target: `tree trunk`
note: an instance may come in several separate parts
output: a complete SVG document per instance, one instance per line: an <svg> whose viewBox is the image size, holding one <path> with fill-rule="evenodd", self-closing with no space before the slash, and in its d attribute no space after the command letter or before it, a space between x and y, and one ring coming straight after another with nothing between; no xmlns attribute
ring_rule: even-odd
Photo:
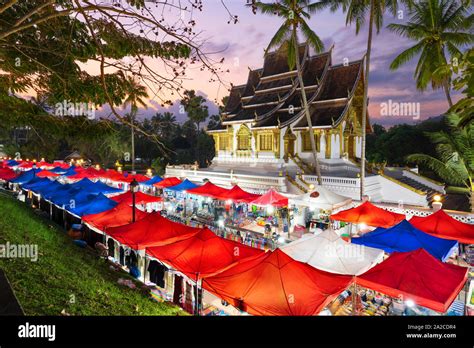
<svg viewBox="0 0 474 348"><path fill-rule="evenodd" d="M135 149L134 130L134 121L135 115L133 111L131 113L131 145L132 149L131 153L132 159L132 172L136 171L135 170Z"/></svg>
<svg viewBox="0 0 474 348"><path fill-rule="evenodd" d="M470 203L471 213L474 213L474 189L472 188L471 187L470 194Z"/></svg>
<svg viewBox="0 0 474 348"><path fill-rule="evenodd" d="M311 117L307 100L306 94L304 89L304 85L299 57L299 50L297 36L295 30L294 32L295 38L296 62L297 73L303 101L303 105L308 125L310 135L310 139L312 150L314 166L316 170L317 179L319 185L322 185L322 178L318 159L317 158L317 153L313 130L312 125Z"/></svg>
<svg viewBox="0 0 474 348"><path fill-rule="evenodd" d="M448 101L449 107L451 109L453 105L453 103L450 94L449 82L445 82L443 88L444 86L444 91Z"/></svg>
<svg viewBox="0 0 474 348"><path fill-rule="evenodd" d="M368 91L370 60L371 51L373 28L374 14L375 0L371 0L370 16L368 37L367 46L367 51L365 61L365 72L364 91L362 111L362 120L361 124L362 130L361 158L360 190L360 199L362 202L365 192L365 169L366 153L365 155L366 147L366 122Z"/></svg>

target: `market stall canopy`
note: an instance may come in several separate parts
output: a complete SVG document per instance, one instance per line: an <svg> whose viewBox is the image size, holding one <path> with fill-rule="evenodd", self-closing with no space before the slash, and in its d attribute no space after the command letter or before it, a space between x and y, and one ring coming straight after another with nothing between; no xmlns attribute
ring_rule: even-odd
<svg viewBox="0 0 474 348"><path fill-rule="evenodd" d="M250 204L261 206L266 206L283 207L288 205L288 198L277 192L275 189L271 188L268 192L250 202Z"/></svg>
<svg viewBox="0 0 474 348"><path fill-rule="evenodd" d="M67 173L68 169L60 167L54 167L54 168L50 170L50 172L63 175L66 173Z"/></svg>
<svg viewBox="0 0 474 348"><path fill-rule="evenodd" d="M14 170L11 170L13 169L6 167L8 168L1 168L0 171L0 179L3 180L7 181L12 180L17 177L17 175Z"/></svg>
<svg viewBox="0 0 474 348"><path fill-rule="evenodd" d="M295 260L279 249L272 252L268 252L259 257L248 260L236 265L221 273L203 280L203 287L226 301L237 308L253 315L271 315L275 316L298 315L316 315L341 292L348 286L351 281L352 277L344 275L337 275L318 270L304 263Z"/></svg>
<svg viewBox="0 0 474 348"><path fill-rule="evenodd" d="M352 199L335 193L321 186L317 186L314 191L301 195L294 197L290 201L297 205L310 207L311 208L317 208L327 210L333 210L341 207L351 203Z"/></svg>
<svg viewBox="0 0 474 348"><path fill-rule="evenodd" d="M435 257L443 261L448 258L457 247L457 242L452 240L443 239L429 235L417 229L406 220L403 221L392 227L387 229L379 228L360 237L356 238L352 238L351 243L356 244L365 245L371 247L382 249L389 253L397 251L400 252L407 252L422 248L427 251Z"/></svg>
<svg viewBox="0 0 474 348"><path fill-rule="evenodd" d="M356 277L356 281L358 285L375 290L395 298L401 297L405 300L412 300L417 304L430 309L440 312L446 312L462 288L467 279L468 269L455 265L441 262L435 258L423 249L418 249L414 251L401 253L395 252L386 260L360 276Z"/></svg>
<svg viewBox="0 0 474 348"><path fill-rule="evenodd" d="M94 214L86 215L82 217L82 221L92 226L101 231L106 231L108 228L126 225L131 223L133 218L133 207L132 207L126 203L119 203L117 206L109 210L100 213ZM135 221L138 221L146 217L149 214L138 209L135 209Z"/></svg>
<svg viewBox="0 0 474 348"><path fill-rule="evenodd" d="M89 173L85 171L80 171L75 174L69 175L67 177L72 180L81 179L87 178L88 179L96 178L97 176L93 174Z"/></svg>
<svg viewBox="0 0 474 348"><path fill-rule="evenodd" d="M89 201L84 201L76 203L74 208L67 209L70 213L79 217L86 215L94 214L106 211L115 207L118 203L111 200L104 195L100 193Z"/></svg>
<svg viewBox="0 0 474 348"><path fill-rule="evenodd" d="M83 189L91 193L101 193L106 194L119 193L123 192L123 190L119 188L112 187L100 181L94 182L86 178L70 185L75 188L78 187Z"/></svg>
<svg viewBox="0 0 474 348"><path fill-rule="evenodd" d="M331 215L332 220L354 223L363 223L369 226L376 227L382 227L387 228L396 224L405 219L405 215L391 212L378 207L367 201L357 207L341 211L336 214Z"/></svg>
<svg viewBox="0 0 474 348"><path fill-rule="evenodd" d="M421 217L415 216L410 219L409 222L418 229L437 237L446 239L455 240L461 243L470 244L474 244L474 225L463 223L453 218L442 210L438 210L438 211L426 217Z"/></svg>
<svg viewBox="0 0 474 348"><path fill-rule="evenodd" d="M223 195L225 195L231 190L216 185L208 181L203 185L199 187L192 189L187 190L187 193L195 195L206 196L206 197L217 198Z"/></svg>
<svg viewBox="0 0 474 348"><path fill-rule="evenodd" d="M175 192L181 191L185 191L199 187L199 185L193 183L187 179L184 180L184 181L179 184L174 186L166 187L166 190L177 191Z"/></svg>
<svg viewBox="0 0 474 348"><path fill-rule="evenodd" d="M30 169L33 168L33 165L36 165L36 162L25 161L21 163L18 166L18 168L26 169ZM39 168L38 165L37 168Z"/></svg>
<svg viewBox="0 0 474 348"><path fill-rule="evenodd" d="M39 177L43 178L52 177L56 177L60 176L59 174L52 172L48 170L42 170L36 174Z"/></svg>
<svg viewBox="0 0 474 348"><path fill-rule="evenodd" d="M23 184L27 183L36 177L35 173L36 174L41 169L32 169L27 171L26 171L21 174L15 178L10 181L11 183L22 184Z"/></svg>
<svg viewBox="0 0 474 348"><path fill-rule="evenodd" d="M70 186L69 190L65 191L60 195L55 195L51 197L51 201L56 205L60 207L63 207L68 210L75 207L77 205L86 203L91 201L97 197L98 193L94 192L90 192L77 187Z"/></svg>
<svg viewBox="0 0 474 348"><path fill-rule="evenodd" d="M52 165L56 168L58 168L58 167L63 169L67 169L71 167L68 163L64 162L56 161L54 161Z"/></svg>
<svg viewBox="0 0 474 348"><path fill-rule="evenodd" d="M153 184L153 186L159 188L163 188L175 186L181 183L181 180L176 177L168 177L158 182Z"/></svg>
<svg viewBox="0 0 474 348"><path fill-rule="evenodd" d="M75 167L70 167L70 168L66 170L67 171L62 174L67 177L77 174Z"/></svg>
<svg viewBox="0 0 474 348"><path fill-rule="evenodd" d="M36 177L36 178L30 181L26 184L22 185L22 187L23 189L31 191L36 192L37 189L43 186L51 184L52 181L46 178L44 178Z"/></svg>
<svg viewBox="0 0 474 348"><path fill-rule="evenodd" d="M214 233L208 229L203 229L193 236L184 240L162 246L147 248L147 254L171 266L191 279L195 281L214 275L232 266L242 262L247 259L263 254L263 250L250 247L240 243L219 237Z"/></svg>
<svg viewBox="0 0 474 348"><path fill-rule="evenodd" d="M138 182L145 182L149 180L150 178L144 175L140 174L130 174L126 172L124 172L121 179L117 181L119 181L127 183L131 183L134 179Z"/></svg>
<svg viewBox="0 0 474 348"><path fill-rule="evenodd" d="M218 198L218 199L223 200L231 200L235 202L243 202L248 203L260 197L262 195L250 193L244 190L237 185L236 185L226 193L219 197Z"/></svg>
<svg viewBox="0 0 474 348"><path fill-rule="evenodd" d="M155 176L150 179L146 181L140 183L140 185L152 186L157 183L161 182L164 179L159 176Z"/></svg>
<svg viewBox="0 0 474 348"><path fill-rule="evenodd" d="M364 273L378 263L382 262L384 254L383 250L362 246L356 245L346 242L338 235L333 231L328 229L319 234L297 240L280 248L280 249L296 260L303 262L318 269L333 273L352 275L358 275Z"/></svg>
<svg viewBox="0 0 474 348"><path fill-rule="evenodd" d="M163 201L163 198L158 196L154 196L146 194L140 191L139 191L135 193L135 204L139 205L139 204L143 205L144 204L150 203L159 202ZM131 191L126 191L126 192L115 196L109 197L111 199L117 202L121 203L125 203L129 205L133 205L133 196Z"/></svg>
<svg viewBox="0 0 474 348"><path fill-rule="evenodd" d="M11 167L14 167L19 165L21 163L15 160L8 160L7 165Z"/></svg>
<svg viewBox="0 0 474 348"><path fill-rule="evenodd" d="M34 192L41 195L41 196L45 196L45 195L55 191L59 188L65 186L56 181L51 181L50 183L46 185L42 185L41 187L37 188L36 188L32 191Z"/></svg>
<svg viewBox="0 0 474 348"><path fill-rule="evenodd" d="M109 228L106 232L106 234L123 244L128 245L131 249L139 250L150 247L164 245L188 238L200 231L200 228L195 228L169 220L161 216L160 212L154 212L139 221L133 223L118 227Z"/></svg>

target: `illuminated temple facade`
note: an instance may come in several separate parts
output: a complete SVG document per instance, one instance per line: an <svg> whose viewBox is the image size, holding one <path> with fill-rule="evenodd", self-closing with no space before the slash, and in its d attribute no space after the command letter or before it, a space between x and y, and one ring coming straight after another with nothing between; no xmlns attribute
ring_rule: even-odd
<svg viewBox="0 0 474 348"><path fill-rule="evenodd" d="M237 184L250 191L261 193L272 187L289 194L299 194L310 191L317 181L312 164L311 136L314 136L324 186L333 191L356 200L360 199L360 166L362 131L362 116L364 81L363 59L333 65L332 50L313 56L306 45L301 45L298 52L313 131L309 133L306 114L303 108L301 88L296 71L288 69L287 54L283 49L265 54L262 69L249 70L246 84L232 87L222 114L221 121L216 127L206 130L215 140L215 156L210 167L200 168L189 166L167 166L165 176L175 176L201 182L207 179L216 184L228 187ZM372 201L419 206L427 206L435 193L444 193L444 185L420 176L413 169L401 168L373 170L369 167L366 174L365 191ZM372 132L369 118L367 113L366 133Z"/></svg>
<svg viewBox="0 0 474 348"><path fill-rule="evenodd" d="M249 71L247 83L232 88L224 109L222 123L207 132L214 137L216 154L214 163L290 164L305 164L312 157L311 142L306 115L302 106L301 91L296 70L288 71L287 52L280 50L265 55L263 68ZM300 46L299 55L303 72L304 89L307 97L318 155L322 159L355 159L361 156L361 134L362 104L364 83L363 74L363 65L361 60L337 65L332 64L331 51L316 55L310 55L307 46ZM367 132L372 131L368 121Z"/></svg>

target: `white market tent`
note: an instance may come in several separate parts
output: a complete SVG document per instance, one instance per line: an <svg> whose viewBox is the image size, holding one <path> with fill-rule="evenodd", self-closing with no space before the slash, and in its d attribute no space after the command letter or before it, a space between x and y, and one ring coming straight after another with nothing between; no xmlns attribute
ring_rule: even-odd
<svg viewBox="0 0 474 348"><path fill-rule="evenodd" d="M332 230L326 230L319 234L300 239L282 247L281 250L296 260L306 263L318 269L333 273L353 275L359 275L365 272L377 264L383 261L384 254L383 250L352 244L345 241L336 233Z"/></svg>
<svg viewBox="0 0 474 348"><path fill-rule="evenodd" d="M312 208L317 208L327 210L333 210L349 204L352 202L352 199L335 193L321 186L317 186L312 192L300 195L290 199L290 203L292 203L296 205L305 206Z"/></svg>

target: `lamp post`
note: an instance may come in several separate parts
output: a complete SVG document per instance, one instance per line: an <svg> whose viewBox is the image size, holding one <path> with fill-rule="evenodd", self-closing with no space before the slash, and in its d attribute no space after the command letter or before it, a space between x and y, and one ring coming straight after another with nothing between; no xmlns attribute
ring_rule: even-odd
<svg viewBox="0 0 474 348"><path fill-rule="evenodd" d="M130 183L130 187L132 194L132 222L135 222L135 212L136 206L135 195L138 190L139 186L139 185L135 178L134 178L132 182Z"/></svg>

